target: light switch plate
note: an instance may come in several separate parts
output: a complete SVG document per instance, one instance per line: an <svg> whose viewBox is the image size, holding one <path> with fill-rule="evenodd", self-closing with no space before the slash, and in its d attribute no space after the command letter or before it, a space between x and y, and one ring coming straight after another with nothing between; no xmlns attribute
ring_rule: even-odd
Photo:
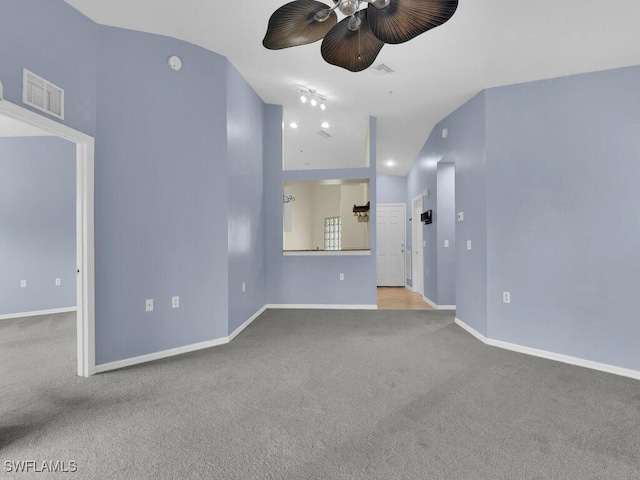
<svg viewBox="0 0 640 480"><path fill-rule="evenodd" d="M467 242L467 250L471 250L472 248L472 242L473 241L469 240Z"/></svg>
<svg viewBox="0 0 640 480"><path fill-rule="evenodd" d="M154 311L153 310L154 308L153 303L153 299L146 299L145 307L145 311L148 312Z"/></svg>
<svg viewBox="0 0 640 480"><path fill-rule="evenodd" d="M450 245L449 240L444 240L444 246L445 248L449 248Z"/></svg>

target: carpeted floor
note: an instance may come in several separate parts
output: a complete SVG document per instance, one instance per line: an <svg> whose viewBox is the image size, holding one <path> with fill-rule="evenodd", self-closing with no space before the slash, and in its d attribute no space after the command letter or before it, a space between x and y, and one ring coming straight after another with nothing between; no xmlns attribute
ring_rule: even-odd
<svg viewBox="0 0 640 480"><path fill-rule="evenodd" d="M327 311L269 310L228 345L83 379L75 376L75 325L73 316L41 317L0 322L0 478L159 479L378 479L495 480L499 479L620 480L640 478L640 382L484 346L453 323L453 314L434 311ZM8 474L6 463L23 460L77 462L76 474Z"/></svg>

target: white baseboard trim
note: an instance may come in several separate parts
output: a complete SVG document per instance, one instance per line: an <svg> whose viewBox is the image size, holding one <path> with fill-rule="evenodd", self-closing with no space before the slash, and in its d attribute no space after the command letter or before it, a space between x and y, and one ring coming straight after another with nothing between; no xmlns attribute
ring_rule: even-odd
<svg viewBox="0 0 640 480"><path fill-rule="evenodd" d="M377 305L349 305L327 304L269 304L266 308L273 309L328 309L351 310L377 310Z"/></svg>
<svg viewBox="0 0 640 480"><path fill-rule="evenodd" d="M557 353L533 348L489 338L480 333L468 325L458 318L456 318L455 323L475 337L487 345L524 354L538 357L599 371L640 380L640 371L633 370L579 358Z"/></svg>
<svg viewBox="0 0 640 480"><path fill-rule="evenodd" d="M96 374L123 368L152 361L170 357L230 343L234 339L268 308L265 305L229 335L221 338L184 346L131 358L99 365L96 365L94 372Z"/></svg>
<svg viewBox="0 0 640 480"><path fill-rule="evenodd" d="M415 293L417 293L415 289L411 286L407 284L406 286L405 284L405 288L406 288L412 292Z"/></svg>
<svg viewBox="0 0 640 480"><path fill-rule="evenodd" d="M228 343L234 339L245 329L257 318L266 311L268 305L265 305L241 325L232 332L228 337Z"/></svg>
<svg viewBox="0 0 640 480"><path fill-rule="evenodd" d="M0 320L5 320L22 318L36 316L51 315L55 314L73 312L77 311L77 307L68 307L55 309L25 312L10 314L0 315Z"/></svg>
<svg viewBox="0 0 640 480"><path fill-rule="evenodd" d="M423 296L423 300L437 310L456 310L456 305L438 305L427 297Z"/></svg>

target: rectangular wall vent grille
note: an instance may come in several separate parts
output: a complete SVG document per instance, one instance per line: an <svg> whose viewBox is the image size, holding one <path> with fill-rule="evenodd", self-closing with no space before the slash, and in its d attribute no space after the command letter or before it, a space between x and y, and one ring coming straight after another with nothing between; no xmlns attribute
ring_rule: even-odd
<svg viewBox="0 0 640 480"><path fill-rule="evenodd" d="M23 103L60 119L64 119L64 90L30 71L23 68Z"/></svg>

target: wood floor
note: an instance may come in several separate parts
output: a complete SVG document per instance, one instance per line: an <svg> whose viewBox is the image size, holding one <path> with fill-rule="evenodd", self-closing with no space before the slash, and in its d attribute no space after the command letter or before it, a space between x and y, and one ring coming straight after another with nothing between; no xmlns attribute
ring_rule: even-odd
<svg viewBox="0 0 640 480"><path fill-rule="evenodd" d="M378 309L383 310L433 310L433 307L424 301L421 295L412 292L408 289L404 287L377 287L377 301Z"/></svg>

